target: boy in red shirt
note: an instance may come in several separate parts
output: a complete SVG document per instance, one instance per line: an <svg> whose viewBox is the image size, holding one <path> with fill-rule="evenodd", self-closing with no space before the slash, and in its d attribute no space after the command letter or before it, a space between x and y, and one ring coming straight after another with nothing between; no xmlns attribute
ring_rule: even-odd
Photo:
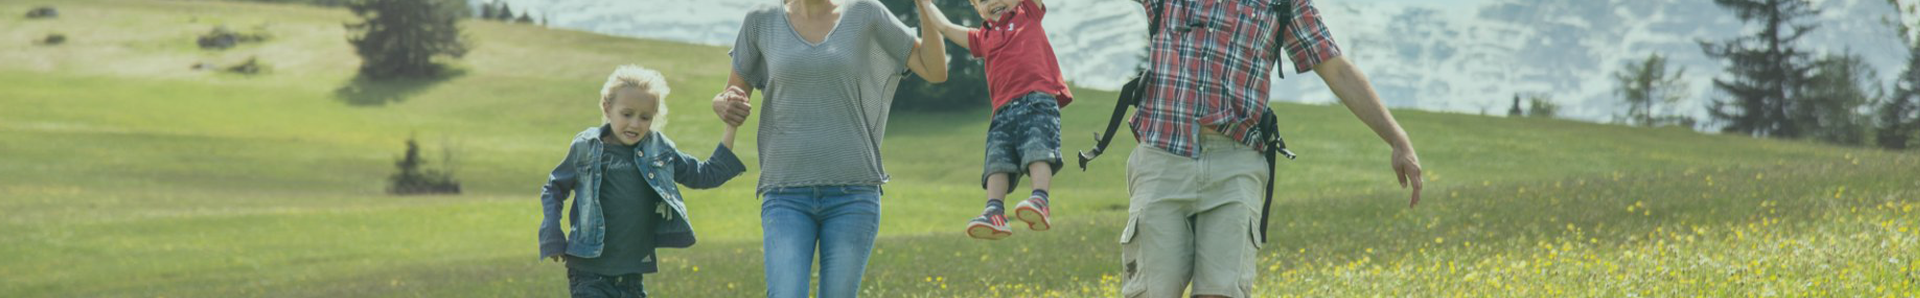
<svg viewBox="0 0 1920 298"><path fill-rule="evenodd" d="M982 181L988 196L987 206L981 215L969 221L966 234L977 239L997 240L1011 235L1004 212L1003 199L1022 174L1032 178L1032 195L1015 207L1015 217L1026 222L1031 230L1044 231L1050 228L1049 190L1051 177L1063 164L1059 151L1059 109L1073 101L1061 75L1058 64L1041 22L1047 13L1041 0L969 0L984 21L981 28L971 29L953 24L928 0L920 0L923 18L931 18L943 36L984 60L992 106L994 110L986 143L986 155Z"/></svg>

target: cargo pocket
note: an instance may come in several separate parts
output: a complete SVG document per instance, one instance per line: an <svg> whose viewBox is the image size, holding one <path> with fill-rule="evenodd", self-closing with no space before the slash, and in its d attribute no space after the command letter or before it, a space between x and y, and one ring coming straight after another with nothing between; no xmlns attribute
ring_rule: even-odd
<svg viewBox="0 0 1920 298"><path fill-rule="evenodd" d="M1256 252L1264 246L1264 239L1261 228L1261 222L1256 212L1256 215L1249 220L1248 235L1252 246Z"/></svg>
<svg viewBox="0 0 1920 298"><path fill-rule="evenodd" d="M1123 297L1139 297L1146 292L1146 284L1140 280L1141 276L1140 263L1141 254L1140 243L1135 243L1134 238L1138 232L1138 216L1129 216L1119 240L1122 246L1122 271L1121 280L1122 286L1121 293Z"/></svg>

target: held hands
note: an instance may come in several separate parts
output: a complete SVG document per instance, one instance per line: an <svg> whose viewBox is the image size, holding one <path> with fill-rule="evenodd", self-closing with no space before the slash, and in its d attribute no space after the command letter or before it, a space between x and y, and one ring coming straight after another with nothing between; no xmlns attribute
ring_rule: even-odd
<svg viewBox="0 0 1920 298"><path fill-rule="evenodd" d="M1410 183L1412 190L1411 200L1409 204L1409 208L1413 208L1420 200L1420 193L1423 187L1423 179L1417 155L1410 146L1396 146L1393 151L1391 164L1396 173L1396 176L1402 188L1408 188Z"/></svg>
<svg viewBox="0 0 1920 298"><path fill-rule="evenodd" d="M729 86L726 90L716 95L712 101L714 111L718 117L722 120L730 127L737 127L743 124L746 119L751 113L752 107L748 97L747 91L736 86Z"/></svg>

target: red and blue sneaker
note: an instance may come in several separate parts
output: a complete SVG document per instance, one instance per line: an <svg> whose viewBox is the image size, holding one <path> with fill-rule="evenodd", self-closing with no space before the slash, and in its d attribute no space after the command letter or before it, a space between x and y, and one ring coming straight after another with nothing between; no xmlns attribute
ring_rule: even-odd
<svg viewBox="0 0 1920 298"><path fill-rule="evenodd" d="M971 238L990 240L996 240L1008 237L1013 234L1007 225L1007 220L1002 205L999 200L989 201L989 203L981 215L969 221L966 232Z"/></svg>
<svg viewBox="0 0 1920 298"><path fill-rule="evenodd" d="M1015 214L1016 218L1027 223L1030 229L1036 231L1045 231L1050 229L1050 210L1047 197L1043 194L1036 193L1035 195L1018 204L1015 209Z"/></svg>

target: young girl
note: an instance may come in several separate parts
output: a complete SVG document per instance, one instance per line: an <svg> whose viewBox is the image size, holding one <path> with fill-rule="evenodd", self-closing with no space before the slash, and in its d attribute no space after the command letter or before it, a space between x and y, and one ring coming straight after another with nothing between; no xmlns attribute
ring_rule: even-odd
<svg viewBox="0 0 1920 298"><path fill-rule="evenodd" d="M721 143L706 162L681 152L660 132L667 110L664 101L670 90L659 72L631 65L617 67L601 90L600 103L604 124L581 131L571 141L567 155L551 173L541 193L543 219L538 231L540 257L565 262L572 297L646 297L641 274L657 272L655 249L659 247L686 248L696 243L676 182L693 188L715 188L743 172L746 167L731 151L737 125L727 125ZM559 217L569 192L573 197L568 233L562 234Z"/></svg>

